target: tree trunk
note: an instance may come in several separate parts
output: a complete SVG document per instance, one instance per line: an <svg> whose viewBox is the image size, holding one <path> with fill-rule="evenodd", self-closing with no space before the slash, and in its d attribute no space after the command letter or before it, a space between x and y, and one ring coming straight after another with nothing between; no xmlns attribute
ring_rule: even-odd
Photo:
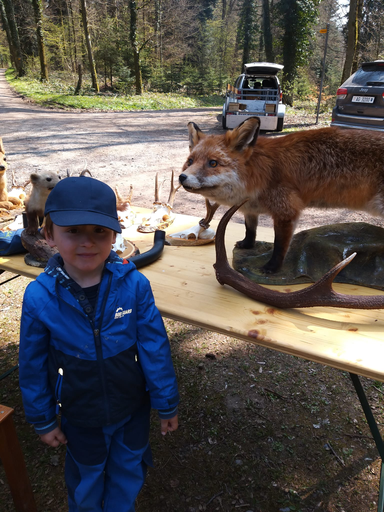
<svg viewBox="0 0 384 512"><path fill-rule="evenodd" d="M36 25L36 33L38 48L39 57L40 61L41 72L40 76L42 81L44 80L48 81L48 70L46 56L42 26L42 4L41 0L32 0Z"/></svg>
<svg viewBox="0 0 384 512"><path fill-rule="evenodd" d="M250 61L250 54L252 43L252 39L253 23L252 14L253 2L249 0L244 0L243 5L241 16L243 18L242 21L244 37L243 42L242 70L244 69L244 65Z"/></svg>
<svg viewBox="0 0 384 512"><path fill-rule="evenodd" d="M134 60L135 85L136 91L136 95L142 95L142 78L140 62L140 53L138 41L137 28L137 8L135 0L130 0L129 4L130 14L130 38L133 50Z"/></svg>
<svg viewBox="0 0 384 512"><path fill-rule="evenodd" d="M82 65L80 64L78 64L78 80L74 95L78 95L81 89L82 85Z"/></svg>
<svg viewBox="0 0 384 512"><path fill-rule="evenodd" d="M71 30L73 35L74 55L74 60L73 71L76 71L78 65L77 50L77 38L76 29L73 11L72 2L71 0L66 0L67 2L67 8L69 16L70 32Z"/></svg>
<svg viewBox="0 0 384 512"><path fill-rule="evenodd" d="M293 106L293 98L294 86L297 74L296 56L298 43L295 32L295 22L297 18L297 5L295 0L293 0L287 3L284 19L283 53L284 72L283 75L283 102L289 106Z"/></svg>
<svg viewBox="0 0 384 512"><path fill-rule="evenodd" d="M361 48L360 34L363 16L363 0L357 0L356 27L357 25L357 39L353 61L352 65L351 74L356 72L358 68L358 64L359 56Z"/></svg>
<svg viewBox="0 0 384 512"><path fill-rule="evenodd" d="M14 14L13 0L1 0L4 6L5 10L6 17L8 21L8 25L10 30L10 34L14 51L15 59L15 64L18 75L20 77L25 75L25 67L20 42L18 30Z"/></svg>
<svg viewBox="0 0 384 512"><path fill-rule="evenodd" d="M358 40L358 21L357 17L358 11L358 0L350 0L350 7L348 19L347 42L346 56L342 75L341 82L342 83L352 74L352 70L353 62L355 57Z"/></svg>
<svg viewBox="0 0 384 512"><path fill-rule="evenodd" d="M84 31L84 35L86 43L89 64L92 80L92 88L97 92L99 92L99 87L97 79L97 75L94 61L91 42L88 25L87 10L86 4L86 0L81 0L81 7L82 19Z"/></svg>
<svg viewBox="0 0 384 512"><path fill-rule="evenodd" d="M272 37L270 21L270 17L269 0L263 0L263 27L264 41L266 58L267 62L274 63L274 57L272 41Z"/></svg>
<svg viewBox="0 0 384 512"><path fill-rule="evenodd" d="M163 52L162 43L162 0L155 0L155 27L156 41L157 59L161 68L163 64L162 54Z"/></svg>
<svg viewBox="0 0 384 512"><path fill-rule="evenodd" d="M3 2L0 0L0 17L4 30L5 30L8 44L10 53L11 62L15 69L17 69L17 59L14 47L13 46L11 34L10 29Z"/></svg>

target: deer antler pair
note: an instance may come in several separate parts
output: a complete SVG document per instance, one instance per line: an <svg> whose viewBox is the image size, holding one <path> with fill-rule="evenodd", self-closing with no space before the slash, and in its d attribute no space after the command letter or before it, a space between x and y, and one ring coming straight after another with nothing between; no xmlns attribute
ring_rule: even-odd
<svg viewBox="0 0 384 512"><path fill-rule="evenodd" d="M173 207L173 203L175 198L176 193L181 186L175 187L174 182L174 172L172 169L171 180L171 185L170 192L168 200L166 204L170 206L171 207ZM164 180L159 186L158 173L156 173L155 180L155 198L154 203L161 203L160 198L160 194L162 186L164 182Z"/></svg>
<svg viewBox="0 0 384 512"><path fill-rule="evenodd" d="M181 185L175 188L174 181L174 172L172 169L170 194L167 202L165 203L160 201L160 191L162 184L159 185L158 174L156 172L155 181L155 200L153 204L154 206L152 213L147 217L142 219L142 223L137 228L139 232L154 232L159 229L166 229L173 222L175 217L172 211L174 199L177 191Z"/></svg>
<svg viewBox="0 0 384 512"><path fill-rule="evenodd" d="M344 308L367 309L384 309L384 295L376 296L360 296L339 294L333 290L332 284L338 273L352 261L356 254L354 253L331 269L315 283L302 290L286 293L271 290L251 281L230 267L227 257L224 241L225 229L230 219L234 214L244 203L234 206L227 211L220 221L216 233L215 247L216 251L216 261L214 265L217 280L222 285L226 284L255 300L280 308L297 308L319 306L326 306Z"/></svg>

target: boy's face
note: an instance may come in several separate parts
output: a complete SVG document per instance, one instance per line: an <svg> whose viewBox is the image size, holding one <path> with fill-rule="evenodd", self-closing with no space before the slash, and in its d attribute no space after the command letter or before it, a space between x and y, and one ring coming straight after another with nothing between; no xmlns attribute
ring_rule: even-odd
<svg viewBox="0 0 384 512"><path fill-rule="evenodd" d="M105 261L110 253L112 244L116 241L116 233L109 229L100 226L90 225L61 227L54 224L51 235L46 234L47 243L52 247L56 247L64 261L65 267L70 276L76 280L79 273L83 276L87 275L94 275L102 271Z"/></svg>

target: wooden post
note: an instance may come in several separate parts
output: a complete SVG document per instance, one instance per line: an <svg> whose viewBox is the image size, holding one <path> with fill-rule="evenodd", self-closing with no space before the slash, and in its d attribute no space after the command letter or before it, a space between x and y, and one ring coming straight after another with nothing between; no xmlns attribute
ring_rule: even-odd
<svg viewBox="0 0 384 512"><path fill-rule="evenodd" d="M0 458L2 462L11 492L15 507L16 512L38 512L35 503L29 478L27 472L22 451L17 437L15 427L12 416L14 410L6 406L0 405Z"/></svg>

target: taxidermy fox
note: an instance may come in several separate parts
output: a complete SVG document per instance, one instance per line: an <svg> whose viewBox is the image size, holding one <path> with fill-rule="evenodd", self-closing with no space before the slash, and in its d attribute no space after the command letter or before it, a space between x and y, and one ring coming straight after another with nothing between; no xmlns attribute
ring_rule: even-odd
<svg viewBox="0 0 384 512"><path fill-rule="evenodd" d="M249 199L240 209L245 217L245 238L235 245L240 248L250 248L254 246L259 213L269 214L273 218L275 235L272 258L262 269L268 273L276 272L282 265L301 211L308 206L348 208L354 210L364 210L374 215L384 216L384 133L361 130L345 130L332 127L298 132L275 138L258 137L260 122L258 118L250 118L235 129L222 135L206 135L193 123L188 123L190 146L190 154L179 177L180 182L187 191L203 195L207 199L222 205L232 206Z"/></svg>

